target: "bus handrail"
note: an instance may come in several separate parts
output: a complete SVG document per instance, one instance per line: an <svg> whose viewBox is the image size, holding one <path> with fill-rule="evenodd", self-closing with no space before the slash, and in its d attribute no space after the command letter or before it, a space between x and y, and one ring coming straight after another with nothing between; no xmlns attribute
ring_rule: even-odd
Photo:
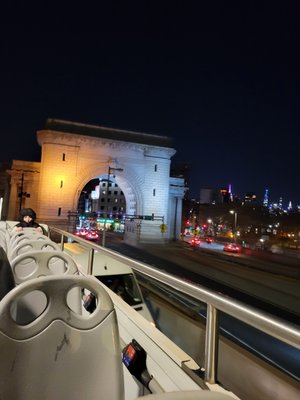
<svg viewBox="0 0 300 400"><path fill-rule="evenodd" d="M64 237L72 239L87 247L93 253L95 251L101 251L129 265L134 270L148 277L166 285L199 301L206 303L207 307L206 340L205 338L205 380L210 383L216 383L218 332L217 326L218 322L218 313L223 312L293 347L300 349L300 330L298 326L238 301L217 293L198 284L184 281L180 278L169 274L139 261L129 258L118 253L80 238L70 233L54 227L49 227L49 233L54 232L61 235L62 241ZM93 256L89 256L89 262L92 262ZM92 265L89 270L92 274Z"/></svg>

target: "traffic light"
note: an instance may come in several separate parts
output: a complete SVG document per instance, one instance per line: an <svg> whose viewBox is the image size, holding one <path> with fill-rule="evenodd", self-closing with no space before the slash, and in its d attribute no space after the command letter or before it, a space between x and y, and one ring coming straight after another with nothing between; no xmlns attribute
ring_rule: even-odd
<svg viewBox="0 0 300 400"><path fill-rule="evenodd" d="M20 198L23 196L29 198L30 197L30 193L24 192L20 192L18 195L19 199Z"/></svg>

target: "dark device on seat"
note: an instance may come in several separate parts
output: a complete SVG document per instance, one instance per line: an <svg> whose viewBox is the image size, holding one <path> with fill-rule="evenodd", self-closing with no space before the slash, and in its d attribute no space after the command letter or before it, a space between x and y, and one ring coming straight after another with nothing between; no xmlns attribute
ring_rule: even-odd
<svg viewBox="0 0 300 400"><path fill-rule="evenodd" d="M146 387L149 389L149 383L153 377L149 373L147 369L146 362L147 355L145 351L134 338L123 350L123 355L122 360L124 364L132 375Z"/></svg>

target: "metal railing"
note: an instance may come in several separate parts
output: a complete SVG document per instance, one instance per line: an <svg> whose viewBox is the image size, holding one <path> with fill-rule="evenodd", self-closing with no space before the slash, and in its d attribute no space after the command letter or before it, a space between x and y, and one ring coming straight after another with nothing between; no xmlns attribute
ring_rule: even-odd
<svg viewBox="0 0 300 400"><path fill-rule="evenodd" d="M300 349L300 331L299 326L289 323L236 300L230 299L204 287L197 284L190 283L143 263L127 257L108 249L89 242L65 231L50 226L49 235L53 232L57 234L61 235L61 244L63 249L64 238L68 238L76 241L86 246L89 250L88 271L92 274L92 270L94 251L100 251L128 265L134 270L148 277L166 285L199 301L206 303L207 307L206 339L205 342L205 380L210 383L216 383L217 359L218 333L218 313L223 312L297 349Z"/></svg>

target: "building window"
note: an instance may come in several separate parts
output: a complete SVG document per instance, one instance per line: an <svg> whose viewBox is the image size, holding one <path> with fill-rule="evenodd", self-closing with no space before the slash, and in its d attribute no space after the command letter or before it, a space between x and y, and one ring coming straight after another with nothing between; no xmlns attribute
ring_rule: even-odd
<svg viewBox="0 0 300 400"><path fill-rule="evenodd" d="M156 196L156 189L153 189L153 196Z"/></svg>
<svg viewBox="0 0 300 400"><path fill-rule="evenodd" d="M60 184L60 188L64 187L63 186L63 180L61 180Z"/></svg>
<svg viewBox="0 0 300 400"><path fill-rule="evenodd" d="M58 210L58 214L56 215L60 216L61 214L61 207L59 207Z"/></svg>
<svg viewBox="0 0 300 400"><path fill-rule="evenodd" d="M155 164L154 169L155 172L157 172L157 164Z"/></svg>
<svg viewBox="0 0 300 400"><path fill-rule="evenodd" d="M62 156L62 161L65 161L65 153L63 153Z"/></svg>

